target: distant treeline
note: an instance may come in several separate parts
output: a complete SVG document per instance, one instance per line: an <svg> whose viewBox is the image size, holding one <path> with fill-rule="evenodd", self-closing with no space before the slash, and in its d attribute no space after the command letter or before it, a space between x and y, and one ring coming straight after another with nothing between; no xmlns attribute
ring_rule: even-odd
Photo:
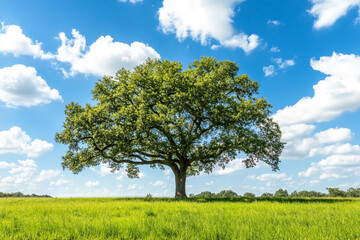
<svg viewBox="0 0 360 240"><path fill-rule="evenodd" d="M272 193L263 193L260 197L277 197L275 198L284 197L360 197L360 188L350 188L346 191L341 190L338 188L326 188L328 191L328 193L324 193L320 192L302 190L304 191L293 191L290 195L286 189L281 189L277 190L274 194ZM196 195L190 193L189 197L200 198L224 198L243 197L252 198L257 196L253 193L247 191L243 196L239 195L235 192L230 190L224 190L218 193L214 193L207 191L202 192Z"/></svg>
<svg viewBox="0 0 360 240"><path fill-rule="evenodd" d="M52 198L51 196L47 195L38 195L34 194L28 195L30 194L24 194L20 192L10 193L6 193L0 192L0 198L13 197L24 197L41 198Z"/></svg>

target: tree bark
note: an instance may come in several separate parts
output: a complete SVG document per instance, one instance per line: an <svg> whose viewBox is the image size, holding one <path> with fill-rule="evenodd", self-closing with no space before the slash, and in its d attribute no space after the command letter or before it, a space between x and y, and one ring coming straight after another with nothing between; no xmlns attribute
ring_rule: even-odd
<svg viewBox="0 0 360 240"><path fill-rule="evenodd" d="M173 170L175 177L175 183L176 187L175 192L175 197L178 198L187 198L186 191L186 168L180 168L180 170L178 169L173 169Z"/></svg>

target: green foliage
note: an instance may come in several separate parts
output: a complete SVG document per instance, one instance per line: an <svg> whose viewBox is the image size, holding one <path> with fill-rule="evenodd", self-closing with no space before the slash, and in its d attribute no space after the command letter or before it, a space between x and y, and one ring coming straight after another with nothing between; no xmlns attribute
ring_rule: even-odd
<svg viewBox="0 0 360 240"><path fill-rule="evenodd" d="M346 197L360 197L360 188L349 188L347 191L346 195L348 196Z"/></svg>
<svg viewBox="0 0 360 240"><path fill-rule="evenodd" d="M360 201L310 202L271 202L267 201L246 203L242 202L223 202L219 201L202 203L198 201L177 201L173 199L153 201L137 199L102 198L70 199L7 199L0 199L0 239L35 239L39 240L56 239L143 239L147 240L162 239L177 239L181 240L196 239L319 239L358 239L360 235L359 224Z"/></svg>
<svg viewBox="0 0 360 240"><path fill-rule="evenodd" d="M329 190L328 191L328 196L331 197L346 197L347 195L348 194L344 191L338 189L340 188L329 188L331 187L325 189Z"/></svg>
<svg viewBox="0 0 360 240"><path fill-rule="evenodd" d="M273 197L273 194L271 193L265 192L267 193L264 193L260 196L263 197Z"/></svg>
<svg viewBox="0 0 360 240"><path fill-rule="evenodd" d="M51 198L51 196L47 195L40 195L32 194L30 195L21 193L21 192L10 193L6 193L0 192L0 198L9 198L18 197L23 198L27 197L28 199L28 197L35 198Z"/></svg>
<svg viewBox="0 0 360 240"><path fill-rule="evenodd" d="M203 191L205 192L201 192L201 193L196 195L192 194L191 197L202 198L212 198L216 197L217 194L213 193L209 191Z"/></svg>
<svg viewBox="0 0 360 240"><path fill-rule="evenodd" d="M171 62L167 60L149 60L145 63L136 67L133 72L123 69L119 70L115 77L105 76L97 82L92 92L96 105L87 104L83 107L74 102L67 105L65 111L66 118L61 132L56 134L56 142L68 145L68 150L63 159L62 166L76 173L80 172L86 167L94 166L107 162L114 172L125 164L129 177L137 177L139 170L138 165L149 165L153 167L169 166L174 172L176 180L181 179L180 183L186 184L183 175L196 175L203 171L209 174L215 166L224 167L240 153L244 153L247 157L244 161L247 167L253 167L260 161L269 164L273 170L278 170L279 160L284 144L280 141L281 133L278 124L271 120L271 105L263 98L257 98L259 84L245 75L237 76L238 66L232 61L217 61L213 58L204 57L200 60L196 60L184 71L180 62Z"/></svg>
<svg viewBox="0 0 360 240"><path fill-rule="evenodd" d="M225 198L238 197L237 193L233 192L235 191L227 190L223 190L217 194L216 195L217 198Z"/></svg>
<svg viewBox="0 0 360 240"><path fill-rule="evenodd" d="M319 192L313 191L308 191L304 190L302 191L298 191L300 192L295 191L290 194L290 197L326 197L327 195L327 194Z"/></svg>
<svg viewBox="0 0 360 240"><path fill-rule="evenodd" d="M255 194L253 193L248 192L244 193L243 197L250 198L254 198L255 196Z"/></svg>
<svg viewBox="0 0 360 240"><path fill-rule="evenodd" d="M276 191L274 195L276 197L288 197L288 193L286 189L280 189Z"/></svg>

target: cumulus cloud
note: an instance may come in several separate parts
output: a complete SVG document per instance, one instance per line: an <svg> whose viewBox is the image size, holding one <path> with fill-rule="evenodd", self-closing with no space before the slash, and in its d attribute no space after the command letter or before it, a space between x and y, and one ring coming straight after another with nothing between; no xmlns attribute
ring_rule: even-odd
<svg viewBox="0 0 360 240"><path fill-rule="evenodd" d="M347 178L353 176L360 176L360 155L333 155L324 159L319 162L313 162L310 167L306 171L302 171L297 174L301 177L316 177L321 180L328 179L336 179Z"/></svg>
<svg viewBox="0 0 360 240"><path fill-rule="evenodd" d="M11 67L7 67L0 69L0 101L5 102L7 106L12 107L24 106L28 107L40 104L47 104L54 100L58 100L62 101L62 98L59 93L57 89L51 89L43 78L37 75L36 69L32 67L27 67L23 65L19 64Z"/></svg>
<svg viewBox="0 0 360 240"><path fill-rule="evenodd" d="M287 142L281 158L290 159L302 159L316 156L320 155L343 154L352 154L356 153L360 151L360 146L356 145L352 145L349 143L343 143L352 139L352 134L350 129L344 128L333 128L313 134L315 127L314 125L297 124L297 125L282 127L282 130L284 134L283 140Z"/></svg>
<svg viewBox="0 0 360 240"><path fill-rule="evenodd" d="M334 53L329 57L322 57L318 60L311 59L311 65L313 69L328 75L325 79L318 82L314 87L314 97L305 97L292 106L288 106L278 111L273 117L280 125L283 135L281 139L287 143L282 155L282 159L302 159L322 155L326 156L335 155L350 155L360 153L360 146L347 143L352 140L353 134L350 129L337 127L315 133L315 127L314 123L329 121L341 115L342 113L357 110L360 106L360 57L355 55L346 55Z"/></svg>
<svg viewBox="0 0 360 240"><path fill-rule="evenodd" d="M23 34L23 30L19 26L15 25L6 25L3 23L1 23L0 36L0 53L7 54L12 54L17 57L21 55L27 55L32 56L35 58L41 58L46 59L51 58L51 55L45 54L41 47L41 43L36 41L35 40L35 44L30 38Z"/></svg>
<svg viewBox="0 0 360 240"><path fill-rule="evenodd" d="M256 34L252 34L249 36L243 33L236 34L232 26L232 18L235 14L234 9L235 6L244 1L244 0L209 1L203 0L194 1L188 0L184 0L180 1L176 0L164 0L163 5L158 12L160 27L164 33L175 33L179 41L181 41L189 37L196 41L200 41L202 45L207 45L211 39L217 40L221 45L214 45L210 48L215 49L221 46L235 48L242 48L247 54L253 50L259 45L260 39Z"/></svg>
<svg viewBox="0 0 360 240"><path fill-rule="evenodd" d="M317 18L314 24L314 29L319 29L324 27L328 27L334 24L338 19L347 14L348 11L352 8L360 5L360 0L311 0L313 6L308 12Z"/></svg>
<svg viewBox="0 0 360 240"><path fill-rule="evenodd" d="M243 49L246 54L248 54L252 51L257 47L258 47L260 43L260 39L258 35L254 34L252 34L249 36L243 33L240 34L236 35L235 35L229 39L222 41L221 44L226 47L235 48L239 48Z"/></svg>
<svg viewBox="0 0 360 240"><path fill-rule="evenodd" d="M311 59L311 65L313 69L328 75L325 79L318 82L314 87L314 97L304 97L293 106L289 106L279 111L272 117L282 125L286 125L304 123L322 122L329 121L339 116L345 112L354 111L360 107L360 56L354 55L355 54L348 55L333 53L333 55L329 57L322 57L318 60Z"/></svg>
<svg viewBox="0 0 360 240"><path fill-rule="evenodd" d="M14 126L10 130L0 131L0 154L9 153L21 154L25 154L29 157L36 157L42 154L48 153L53 150L53 144L38 139L32 140L20 127Z"/></svg>
<svg viewBox="0 0 360 240"><path fill-rule="evenodd" d="M64 70L62 71L67 75L74 75L78 73L89 74L100 76L107 75L114 75L121 68L132 69L139 64L144 63L147 58L160 58L160 55L151 47L143 43L135 41L129 45L121 42L114 42L114 39L110 35L100 37L87 48L86 45L86 38L73 28L72 33L73 39L68 39L64 33L59 33L59 38L61 41L61 45L58 49L56 59L61 62L70 63L71 67L70 73Z"/></svg>

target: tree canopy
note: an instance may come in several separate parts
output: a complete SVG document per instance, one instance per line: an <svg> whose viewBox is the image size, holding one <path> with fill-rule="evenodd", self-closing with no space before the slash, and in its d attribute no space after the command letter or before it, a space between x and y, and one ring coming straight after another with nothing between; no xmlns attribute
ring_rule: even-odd
<svg viewBox="0 0 360 240"><path fill-rule="evenodd" d="M257 98L259 84L245 75L237 76L238 67L234 62L217 60L210 57L204 57L195 61L184 70L181 63L164 60L148 60L131 71L124 69L119 70L115 76L105 76L97 82L92 92L95 105L87 104L83 108L79 103L72 102L66 106L65 112L66 118L61 132L56 134L56 141L68 145L68 150L63 157L62 167L77 173L87 167L106 163L115 172L125 165L129 177L138 177L139 165L148 165L162 169L166 166L172 169L175 175L176 188L175 197L186 197L185 187L186 177L204 172L209 173L217 166L224 167L241 153L247 156L243 161L246 167L253 167L260 161L269 164L274 171L278 170L279 160L284 144L280 141L281 133L278 124L271 119L271 106L265 98Z"/></svg>

